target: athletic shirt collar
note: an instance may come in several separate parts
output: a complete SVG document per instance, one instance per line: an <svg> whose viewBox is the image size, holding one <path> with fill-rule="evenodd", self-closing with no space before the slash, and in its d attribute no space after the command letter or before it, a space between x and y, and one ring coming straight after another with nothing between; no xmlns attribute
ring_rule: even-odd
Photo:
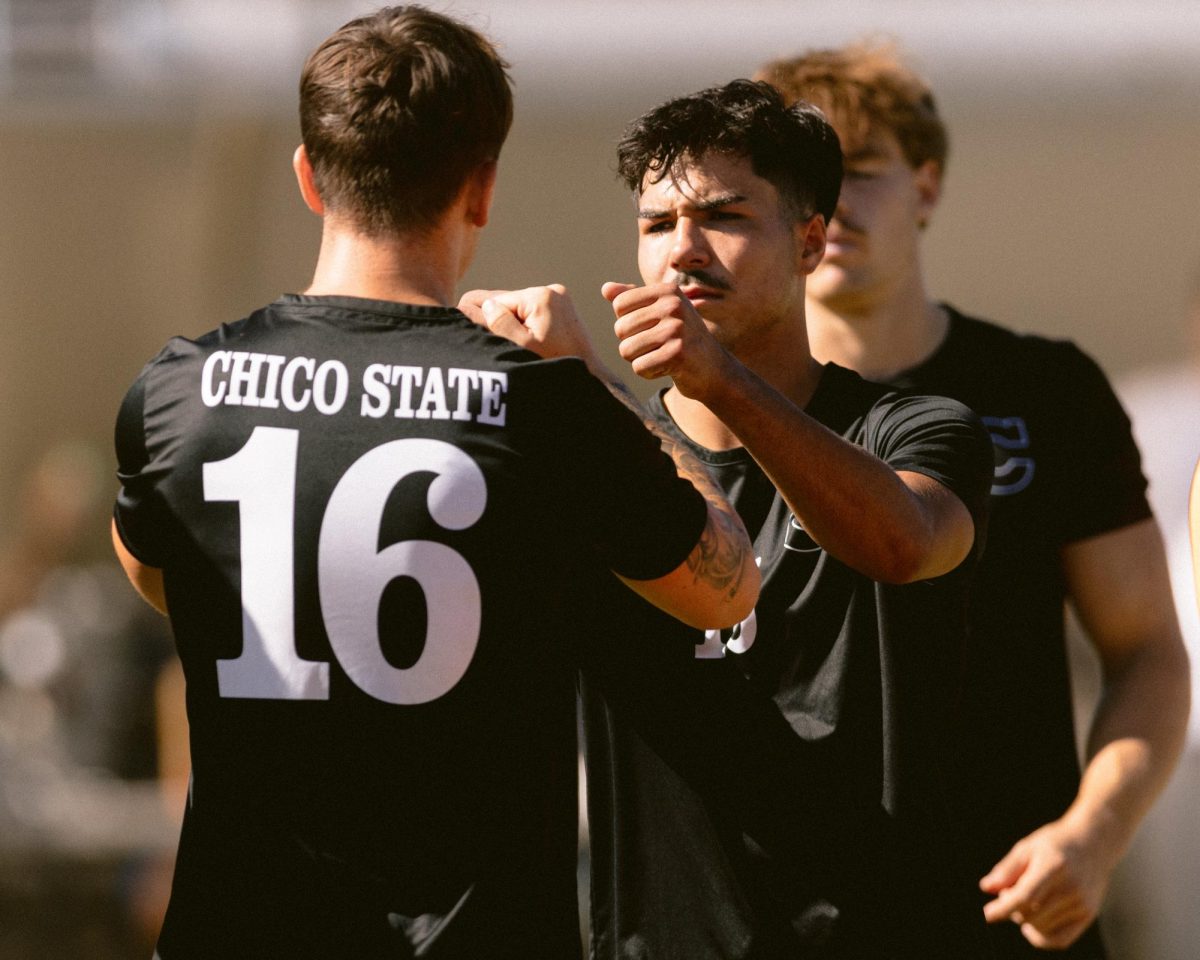
<svg viewBox="0 0 1200 960"><path fill-rule="evenodd" d="M315 311L324 311L369 317L374 320L380 319L438 321L471 321L455 307L435 305L417 304L340 295L330 295L316 296L304 294L284 293L272 304L289 312L298 309L304 312Z"/></svg>

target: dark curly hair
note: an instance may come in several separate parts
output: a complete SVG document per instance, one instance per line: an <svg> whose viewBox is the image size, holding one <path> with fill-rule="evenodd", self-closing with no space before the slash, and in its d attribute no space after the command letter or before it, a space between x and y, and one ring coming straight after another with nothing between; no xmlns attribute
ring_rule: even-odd
<svg viewBox="0 0 1200 960"><path fill-rule="evenodd" d="M469 174L481 164L497 159L512 122L512 94L506 64L486 38L460 22L416 5L385 8L347 23L323 42L308 58L300 79L300 119L303 141L313 167L317 190L329 211L349 217L358 228L372 235L431 227L459 193Z"/></svg>
<svg viewBox="0 0 1200 960"><path fill-rule="evenodd" d="M685 167L712 152L748 158L755 174L773 184L797 220L820 213L828 224L834 215L842 179L842 154L836 133L819 109L801 101L789 107L769 84L739 78L727 84L666 102L631 123L618 146L618 173L631 190L639 193L647 179L654 184L669 175L679 175Z"/></svg>

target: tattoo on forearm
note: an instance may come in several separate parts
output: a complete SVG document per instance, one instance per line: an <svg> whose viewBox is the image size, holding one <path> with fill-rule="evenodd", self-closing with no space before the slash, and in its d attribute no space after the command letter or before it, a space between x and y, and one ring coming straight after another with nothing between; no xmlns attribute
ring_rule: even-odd
<svg viewBox="0 0 1200 960"><path fill-rule="evenodd" d="M726 590L730 598L736 596L742 585L745 567L745 551L738 544L740 539L736 535L737 520L719 506L709 517L697 548L689 557L688 565L697 580L705 580L720 589Z"/></svg>
<svg viewBox="0 0 1200 960"><path fill-rule="evenodd" d="M697 581L703 580L720 589L727 590L730 598L737 595L744 578L746 553L740 533L741 523L730 507L723 493L706 468L684 444L663 429L657 421L650 417L625 384L618 380L605 380L605 384L616 397L640 418L645 427L660 440L664 451L672 458L680 475L691 482L714 509L710 513L699 542L687 560L688 566Z"/></svg>

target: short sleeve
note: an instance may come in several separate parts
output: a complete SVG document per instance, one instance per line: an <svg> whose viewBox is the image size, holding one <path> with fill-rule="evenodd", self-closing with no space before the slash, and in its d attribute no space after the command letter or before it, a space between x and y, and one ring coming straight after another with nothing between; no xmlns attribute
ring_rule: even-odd
<svg viewBox="0 0 1200 960"><path fill-rule="evenodd" d="M563 359L544 363L547 382L542 385L551 392L554 424L548 435L547 459L565 498L564 521L583 525L575 533L592 546L608 569L631 579L647 580L665 576L680 565L699 541L708 516L705 501L692 484L679 476L671 458L662 450L660 440L577 359Z"/></svg>
<svg viewBox="0 0 1200 960"><path fill-rule="evenodd" d="M867 448L898 471L915 472L935 479L953 492L968 508L979 532L986 528L989 495L994 465L994 453L990 437L977 415L962 403L942 397L891 394L880 401L871 412L867 425Z"/></svg>
<svg viewBox="0 0 1200 960"><path fill-rule="evenodd" d="M144 564L161 568L164 564L165 514L156 481L161 472L155 469L148 453L145 429L145 384L151 367L146 367L126 395L119 410L115 431L115 444L117 460L117 476L121 486L114 507L113 518L122 541L131 554Z"/></svg>
<svg viewBox="0 0 1200 960"><path fill-rule="evenodd" d="M1099 365L1072 343L1055 344L1054 374L1059 394L1059 414L1054 421L1059 431L1053 440L1057 455L1059 492L1063 541L1068 543L1105 533L1149 518L1153 514L1146 495L1148 485L1141 466L1141 457L1132 432L1130 420Z"/></svg>

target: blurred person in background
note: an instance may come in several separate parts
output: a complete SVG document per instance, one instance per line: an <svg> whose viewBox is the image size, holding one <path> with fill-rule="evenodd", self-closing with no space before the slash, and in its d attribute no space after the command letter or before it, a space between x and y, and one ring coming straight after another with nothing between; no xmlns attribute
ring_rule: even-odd
<svg viewBox="0 0 1200 960"><path fill-rule="evenodd" d="M965 674L966 752L958 765L961 811L967 825L967 852L985 894L981 900L1000 958L1029 957L1048 947L1082 960L1104 956L1095 920L1114 869L1151 804L1167 782L1183 742L1189 703L1188 663L1172 604L1162 539L1151 511L1129 422L1099 367L1071 343L1012 333L931 298L921 263L921 241L942 196L948 138L929 87L886 45L861 44L809 53L767 64L757 73L792 99L808 100L826 112L838 132L846 159L846 179L830 229L828 251L807 286L808 320L814 356L853 368L870 379L960 399L981 415L992 433L997 455L989 539L972 597L972 640ZM1090 730L1081 779L1074 736L1063 607L1068 598L1078 612L1103 669L1103 694Z"/></svg>
<svg viewBox="0 0 1200 960"><path fill-rule="evenodd" d="M1197 702L1200 656L1200 612L1197 607L1194 552L1200 541L1196 536L1197 506L1193 474L1200 456L1200 296L1200 279L1198 275L1190 288L1184 312L1190 350L1177 362L1134 370L1116 381L1117 391L1128 411L1149 483L1148 495L1163 531L1176 611L1192 663L1191 678L1193 703ZM1196 816L1200 793L1200 711L1193 708L1185 748L1173 778L1142 825L1126 859L1115 875L1110 907L1106 909L1106 930L1117 956L1131 960L1192 960L1200 943L1200 912L1195 909L1195 891L1200 889L1200 817ZM1189 484L1193 509L1189 529Z"/></svg>
<svg viewBox="0 0 1200 960"><path fill-rule="evenodd" d="M20 872L20 882L0 884L0 955L13 958L87 954L98 957L144 956L152 945L162 913L179 808L171 806L161 788L157 727L157 685L176 663L166 626L125 589L119 567L89 559L91 532L102 515L103 461L97 450L81 442L63 441L52 446L29 467L18 492L11 528L0 548L0 858L9 866L0 873L10 879Z"/></svg>

